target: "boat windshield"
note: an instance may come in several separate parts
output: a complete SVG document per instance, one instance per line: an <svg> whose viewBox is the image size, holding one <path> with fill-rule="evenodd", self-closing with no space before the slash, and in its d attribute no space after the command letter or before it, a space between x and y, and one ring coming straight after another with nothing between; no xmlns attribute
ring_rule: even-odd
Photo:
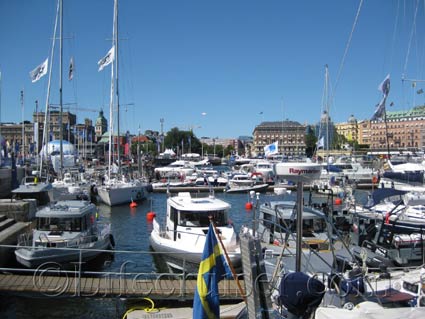
<svg viewBox="0 0 425 319"><path fill-rule="evenodd" d="M314 218L312 219L303 219L303 236L307 237L312 235L314 233L320 233L326 231L326 223L324 219L320 218ZM288 229L292 232L296 232L296 221L289 219L283 219L279 218L278 221L279 226L275 227L275 232L281 233L285 233ZM272 215L265 214L263 223L266 228L270 229L273 227L273 219Z"/></svg>
<svg viewBox="0 0 425 319"><path fill-rule="evenodd" d="M180 211L178 225L180 226L203 227L208 227L210 223L210 216L215 222L216 226L225 226L228 224L226 211L222 210L217 211L207 211L200 213L201 212L185 211Z"/></svg>
<svg viewBox="0 0 425 319"><path fill-rule="evenodd" d="M67 231L78 232L87 229L87 222L86 218L60 218L44 217L40 217L37 221L37 226L38 230L47 231Z"/></svg>

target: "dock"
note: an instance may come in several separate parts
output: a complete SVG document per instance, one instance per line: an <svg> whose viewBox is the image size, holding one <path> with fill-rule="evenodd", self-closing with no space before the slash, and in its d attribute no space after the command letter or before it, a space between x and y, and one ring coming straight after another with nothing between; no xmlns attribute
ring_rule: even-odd
<svg viewBox="0 0 425 319"><path fill-rule="evenodd" d="M168 279L162 275L149 279L137 274L130 278L120 278L120 276L113 276L106 273L101 276L78 277L78 274L73 275L66 272L59 275L45 275L41 270L32 274L20 274L4 273L0 274L0 294L4 294L17 296L44 297L84 297L101 298L108 297L129 298L127 299L148 297L155 300L193 300L196 284L196 279L186 279L179 275L174 278ZM234 280L229 280L225 279L219 282L220 299L227 300L241 300L243 299Z"/></svg>
<svg viewBox="0 0 425 319"><path fill-rule="evenodd" d="M216 193L226 193L226 186L216 186L212 187L208 186L177 186L175 187L164 187L154 188L153 191L155 193L165 193L168 191L171 193L186 192L197 193L195 192L203 193L208 192L212 189ZM298 185L269 185L265 192L274 192L274 188L286 188L287 190L296 191ZM371 183L362 183L360 184L356 184L355 188L360 189L369 189L376 188L379 186ZM312 190L312 186L304 183L303 188L306 191Z"/></svg>

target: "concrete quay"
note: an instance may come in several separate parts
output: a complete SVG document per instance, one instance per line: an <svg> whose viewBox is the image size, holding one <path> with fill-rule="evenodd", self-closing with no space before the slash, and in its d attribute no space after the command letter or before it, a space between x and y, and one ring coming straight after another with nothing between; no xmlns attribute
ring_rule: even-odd
<svg viewBox="0 0 425 319"><path fill-rule="evenodd" d="M0 199L0 245L17 245L19 235L28 231L32 225L31 221L34 217L37 208L36 204L36 200L30 199L26 200L22 200ZM0 267L3 267L15 258L13 248L0 247Z"/></svg>

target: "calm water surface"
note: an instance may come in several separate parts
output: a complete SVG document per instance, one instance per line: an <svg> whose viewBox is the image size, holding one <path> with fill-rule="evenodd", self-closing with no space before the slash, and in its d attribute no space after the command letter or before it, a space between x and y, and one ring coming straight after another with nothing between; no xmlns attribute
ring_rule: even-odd
<svg viewBox="0 0 425 319"><path fill-rule="evenodd" d="M125 272L149 273L156 272L159 265L155 263L149 248L149 235L152 229L152 224L146 220L146 214L150 211L155 212L158 219L165 220L167 195L163 193L151 193L149 199L139 204L137 208L131 208L127 205L123 205L112 208L102 204L98 204L100 216L99 220L110 222L116 245L115 249L133 252L128 254L118 253L112 259L102 260L95 265L98 270L109 271L118 271L125 265ZM43 298L31 298L0 296L0 318L121 318L129 306L129 301L119 299L103 298L61 298L57 297ZM216 197L231 203L231 208L229 217L238 233L241 226L246 225L251 226L255 210L246 210L245 205L250 199L247 194L234 194L216 193ZM271 193L260 194L260 203L270 200L275 200L284 198ZM295 199L296 193L285 195L285 199ZM364 191L358 191L359 197L364 197ZM323 197L321 201L325 202L327 198ZM309 197L306 191L305 198ZM138 301L130 301L133 303Z"/></svg>

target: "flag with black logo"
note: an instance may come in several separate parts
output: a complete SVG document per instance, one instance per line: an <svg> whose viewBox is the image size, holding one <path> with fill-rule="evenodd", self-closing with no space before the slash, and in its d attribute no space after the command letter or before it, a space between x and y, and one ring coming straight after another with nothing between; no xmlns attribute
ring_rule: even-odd
<svg viewBox="0 0 425 319"><path fill-rule="evenodd" d="M48 69L48 57L43 63L38 66L33 70L30 72L30 76L31 80L33 83L36 82L47 73Z"/></svg>
<svg viewBox="0 0 425 319"><path fill-rule="evenodd" d="M108 52L105 57L98 61L98 65L99 67L98 71L101 71L114 60L115 54L115 46L113 46Z"/></svg>

